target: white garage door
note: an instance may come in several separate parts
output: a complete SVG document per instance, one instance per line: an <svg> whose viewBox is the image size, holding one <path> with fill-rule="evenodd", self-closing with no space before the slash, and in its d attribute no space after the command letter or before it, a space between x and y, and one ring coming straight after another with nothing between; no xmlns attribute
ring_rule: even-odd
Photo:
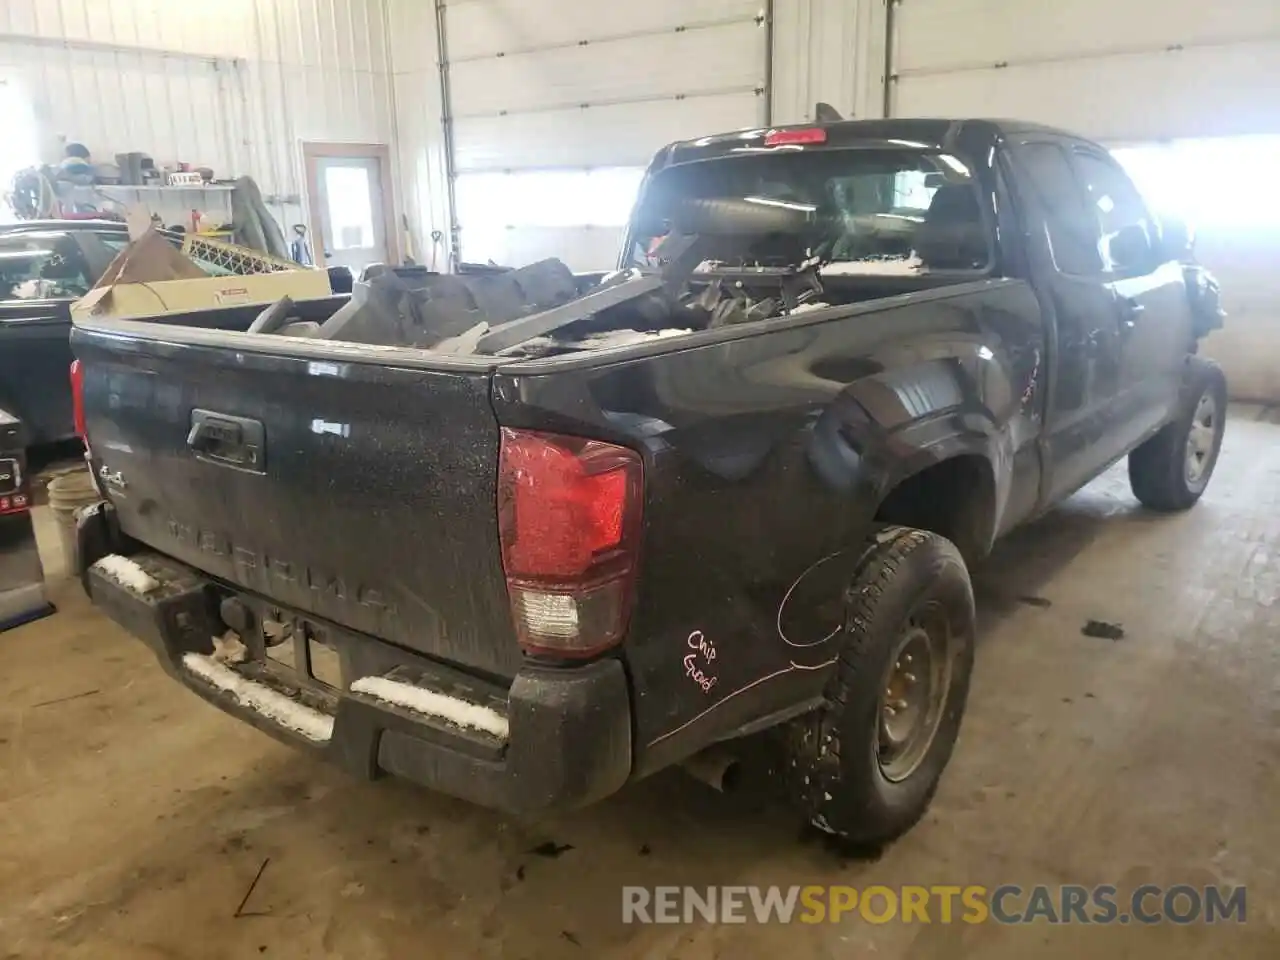
<svg viewBox="0 0 1280 960"><path fill-rule="evenodd" d="M1110 145L1158 209L1186 217L1198 232L1197 256L1220 276L1229 321L1208 340L1206 353L1224 364L1235 396L1279 400L1275 371L1280 294L1274 268L1280 256L1280 94L1280 0L1233 0L1229 3L1178 0L900 0L895 8L893 114L900 116L981 116L1017 118L1061 126Z"/></svg>
<svg viewBox="0 0 1280 960"><path fill-rule="evenodd" d="M1280 133L1280 3L1275 0L1236 0L1222 5L1195 0L906 0L897 6L893 113L900 116L951 115L1010 117L1058 125L1103 141L1149 141L1168 138Z"/></svg>
<svg viewBox="0 0 1280 960"><path fill-rule="evenodd" d="M463 260L517 263L557 254L579 270L611 267L639 177L653 152L667 142L713 132L758 126L765 120L766 36L759 0L652 0L643 4L566 0L550 3L521 0L451 0L444 10L457 201Z"/></svg>

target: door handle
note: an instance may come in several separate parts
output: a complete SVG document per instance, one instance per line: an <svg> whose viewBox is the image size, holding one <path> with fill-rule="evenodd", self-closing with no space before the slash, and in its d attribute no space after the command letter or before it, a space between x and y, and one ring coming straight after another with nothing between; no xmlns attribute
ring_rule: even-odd
<svg viewBox="0 0 1280 960"><path fill-rule="evenodd" d="M1145 313L1146 305L1134 298L1126 298L1121 299L1122 320L1126 329L1132 329L1138 320Z"/></svg>
<svg viewBox="0 0 1280 960"><path fill-rule="evenodd" d="M259 421L196 409L192 411L190 430L187 437L187 445L200 459L257 472L264 472L264 429Z"/></svg>

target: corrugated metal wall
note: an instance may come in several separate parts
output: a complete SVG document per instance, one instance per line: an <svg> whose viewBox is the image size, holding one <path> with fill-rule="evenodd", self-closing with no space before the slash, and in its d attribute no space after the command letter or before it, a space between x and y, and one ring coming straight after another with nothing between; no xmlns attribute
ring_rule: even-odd
<svg viewBox="0 0 1280 960"><path fill-rule="evenodd" d="M392 143L394 128L383 0L219 0L209 3L177 3L172 0L1 0L0 5L0 74L23 86L32 99L46 160L58 157L63 139L84 142L99 160L127 150L144 150L160 163L181 160L212 166L219 176L251 174L267 194L295 197L303 192L300 139ZM280 213L286 223L301 216L292 203Z"/></svg>
<svg viewBox="0 0 1280 960"><path fill-rule="evenodd" d="M1280 5L1271 0L1241 0L1226 7L1207 5L1200 0L1081 0L1066 4L1052 0L897 0L890 113L899 116L1011 116L1061 125L1106 142L1146 142L1163 138L1280 132ZM775 120L803 120L812 116L812 103L824 99L851 117L883 116L883 72L886 41L886 0L775 0L774 81Z"/></svg>
<svg viewBox="0 0 1280 960"><path fill-rule="evenodd" d="M761 29L759 0L648 0L643 4L598 4L593 0L556 0L557 15L549 18L541 5L513 0L453 0L445 6L458 172L646 165L657 143L701 134L708 130L757 125L765 120L762 90L766 75L765 30Z"/></svg>
<svg viewBox="0 0 1280 960"><path fill-rule="evenodd" d="M1210 138L1280 133L1280 5L1274 0L1240 0L1223 6L1199 0L1075 0L1070 4L1051 0L908 0L898 3L894 41L893 115L1010 116L1062 126L1112 146L1149 144L1176 138ZM1229 322L1205 342L1204 352L1224 364L1234 396L1280 402L1280 291L1273 266L1280 255L1280 225L1254 222L1242 226L1230 216L1207 216L1198 225L1198 257L1220 276ZM1225 168L1220 200L1223 213L1263 201L1251 181L1272 176L1242 154L1236 169ZM1229 185L1234 176L1249 184L1236 189ZM1186 187L1203 191L1212 185L1201 182Z"/></svg>
<svg viewBox="0 0 1280 960"><path fill-rule="evenodd" d="M1207 137L1280 131L1280 5L1273 0L1240 0L1224 5L1205 4L1204 0L1151 0L1121 3L1110 0L1028 0L1013 5L1004 0L913 0L900 4L897 21L895 115L960 114L981 108L985 115L1026 117L1061 126L1104 141L1150 141L1172 137Z"/></svg>
<svg viewBox="0 0 1280 960"><path fill-rule="evenodd" d="M895 79L890 88L892 115L1006 115L1065 126L1114 145L1144 143L1167 137L1197 137L1280 132L1280 6L1272 0L1244 0L1226 7L1206 5L1199 0L1084 0L1067 4L1046 0L899 0L893 42ZM829 101L847 116L877 117L884 111L885 0L777 0L775 12L774 109L779 122L811 119L814 101ZM1280 292L1273 265L1280 256L1280 230L1273 226L1245 228L1212 222L1199 224L1199 255L1222 279L1229 323L1206 342L1204 351L1225 366L1234 396L1280 402ZM1249 201L1246 193L1224 194L1224 205ZM1241 169L1241 176L1267 178L1266 172Z"/></svg>
<svg viewBox="0 0 1280 960"><path fill-rule="evenodd" d="M439 269L447 269L450 245L451 204L445 157L442 97L436 12L434 0L387 0L387 32L390 40L397 151L401 180L402 207L408 217L414 252L419 261Z"/></svg>
<svg viewBox="0 0 1280 960"><path fill-rule="evenodd" d="M885 12L883 0L775 0L774 17L773 109L775 122L792 123L812 119L814 105L820 101L829 103L850 119L881 116L881 81Z"/></svg>
<svg viewBox="0 0 1280 960"><path fill-rule="evenodd" d="M414 233L426 262L444 266L449 252L448 191L443 148L440 26L443 21L454 167L460 197L490 197L489 181L509 175L521 182L507 193L516 203L455 204L461 256L473 259L523 260L530 255L559 256L581 269L605 268L615 261L622 223L582 218L561 223L529 222L520 200L538 189L525 175L533 171L641 170L658 144L711 129L727 129L764 122L767 102L762 95L767 73L766 32L759 0L658 0L640 5L599 4L588 0L558 0L553 6L516 0L388 0L401 158Z"/></svg>
<svg viewBox="0 0 1280 960"><path fill-rule="evenodd" d="M775 122L797 122L811 117L814 104L820 100L831 103L849 117L878 116L882 103L882 57L885 17L883 0L774 0L772 116ZM420 259L442 265L448 261L450 205L444 146L436 6L435 0L387 0L396 111L398 154L403 177L404 200ZM626 157L630 162L661 145L662 134L635 124L627 132L632 150ZM530 117L545 132L559 132L552 113ZM484 2L469 2L462 9L486 7ZM478 40L463 38L461 50ZM640 10L634 15L642 20L649 13ZM708 121L718 130L725 124ZM512 124L521 118L502 118Z"/></svg>

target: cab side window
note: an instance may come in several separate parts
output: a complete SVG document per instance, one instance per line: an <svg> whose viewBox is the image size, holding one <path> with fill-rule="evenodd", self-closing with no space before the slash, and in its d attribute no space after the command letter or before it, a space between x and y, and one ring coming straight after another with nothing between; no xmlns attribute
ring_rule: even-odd
<svg viewBox="0 0 1280 960"><path fill-rule="evenodd" d="M82 253L72 238L66 235L31 232L0 238L0 300L31 300L55 298L77 298L86 294L92 285Z"/></svg>
<svg viewBox="0 0 1280 960"><path fill-rule="evenodd" d="M1099 253L1108 272L1126 275L1144 274L1156 267L1156 247L1157 229L1139 193L1127 176L1115 163L1091 152L1078 150L1073 152L1073 164L1087 196L1089 205L1098 222L1101 234Z"/></svg>
<svg viewBox="0 0 1280 960"><path fill-rule="evenodd" d="M1099 218L1091 211L1087 198L1064 150L1054 142L1032 142L1020 145L1014 153L1024 173L1025 187L1032 192L1046 218L1049 242L1056 267L1063 274L1087 277L1100 276L1107 268L1101 253L1102 235Z"/></svg>

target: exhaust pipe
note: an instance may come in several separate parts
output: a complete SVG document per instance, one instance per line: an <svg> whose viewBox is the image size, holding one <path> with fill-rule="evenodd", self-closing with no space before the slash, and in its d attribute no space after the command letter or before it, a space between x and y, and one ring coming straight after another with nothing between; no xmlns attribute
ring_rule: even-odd
<svg viewBox="0 0 1280 960"><path fill-rule="evenodd" d="M720 747L710 747L690 757L681 763L681 767L690 775L721 793L726 793L735 789L739 781L740 767L739 760L735 755Z"/></svg>

